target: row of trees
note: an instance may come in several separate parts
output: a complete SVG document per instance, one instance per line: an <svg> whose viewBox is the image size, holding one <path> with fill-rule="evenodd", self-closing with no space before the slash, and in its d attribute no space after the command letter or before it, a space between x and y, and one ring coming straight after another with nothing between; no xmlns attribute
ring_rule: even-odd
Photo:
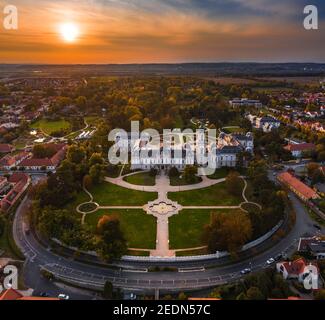
<svg viewBox="0 0 325 320"><path fill-rule="evenodd" d="M68 149L66 158L54 174L50 174L47 180L38 184L31 190L31 194L34 200L32 216L36 227L43 236L49 239L56 238L68 245L84 250L96 250L102 259L106 261L117 259L127 251L127 245L120 227L119 221L117 217L105 216L100 220L96 230L91 229L88 225L82 225L79 216L71 205L82 190L83 185L88 188L101 183L105 173L106 165L101 153L93 149L91 142L87 142L82 145L71 145ZM36 152L43 153L38 148Z"/></svg>

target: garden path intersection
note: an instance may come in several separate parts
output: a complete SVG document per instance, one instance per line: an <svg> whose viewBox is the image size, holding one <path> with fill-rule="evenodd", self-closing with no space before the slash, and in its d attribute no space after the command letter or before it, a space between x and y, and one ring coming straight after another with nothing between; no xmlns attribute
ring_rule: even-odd
<svg viewBox="0 0 325 320"><path fill-rule="evenodd" d="M93 195L84 187L84 191L90 196L90 201L80 204L76 209L78 213L82 214L82 223L85 223L85 219L87 215L93 214L99 210L114 210L124 209L128 210L137 209L142 209L148 214L153 216L157 219L156 242L156 246L155 250L145 249L129 248L133 251L149 251L151 257L162 258L176 257L176 252L191 250L197 248L190 248L179 250L171 250L169 243L169 218L178 214L182 210L239 210L245 211L241 206L248 203L256 205L261 209L260 205L249 201L245 194L247 187L247 183L244 177L240 177L244 180L244 187L242 193L243 202L237 205L201 206L183 206L176 202L168 199L168 193L182 192L183 191L198 190L198 196L201 189L208 188L226 181L226 178L216 179L211 179L206 176L202 176L202 181L196 184L180 186L171 186L169 178L165 171L160 171L156 177L154 186L142 186L129 183L125 181L126 177L139 174L139 172L132 173L115 178L105 177L106 183L110 183L127 189L146 192L157 192L159 197L155 200L141 206L102 206L94 201ZM86 212L82 210L86 206L90 206L92 209ZM201 249L206 247L199 247Z"/></svg>

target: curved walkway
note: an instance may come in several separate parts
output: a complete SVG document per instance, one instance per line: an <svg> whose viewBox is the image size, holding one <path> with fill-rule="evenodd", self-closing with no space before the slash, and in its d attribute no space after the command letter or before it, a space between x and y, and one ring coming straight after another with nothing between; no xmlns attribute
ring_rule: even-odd
<svg viewBox="0 0 325 320"><path fill-rule="evenodd" d="M159 183L159 186L156 179L156 186L143 186L131 184L123 180L125 177L133 175L140 173L141 172L136 172L132 173L126 175L115 178L105 177L105 181L128 189L147 192L158 192L159 194L159 189L163 189L164 192L174 192L187 191L201 189L209 187L223 182L227 179L223 178L219 179L211 179L205 176L201 176L202 180L200 183L190 185L178 186L170 186L169 179ZM156 177L159 179L159 175ZM166 184L163 183L166 182ZM167 183L168 180L168 185Z"/></svg>
<svg viewBox="0 0 325 320"><path fill-rule="evenodd" d="M177 214L184 209L231 210L239 209L245 212L247 212L242 206L245 204L252 204L261 209L263 208L259 204L249 201L246 196L247 183L244 177L241 177L244 182L244 187L242 191L242 197L244 201L237 206L182 206L177 203L173 203L174 207L168 214L151 211L149 205L145 204L142 206L101 206L95 202L92 194L84 187L84 191L88 194L91 200L79 205L76 210L82 215L82 224L84 224L86 216L102 209L142 209L153 216L157 219L156 242L156 250L150 250L151 256L160 257L174 257L179 250L170 250L169 245L169 217ZM148 204L157 204L157 206L161 203L172 206L168 197L168 192L175 192L195 190L207 188L225 181L225 178L217 179L210 179L205 176L202 177L202 181L199 183L191 185L179 186L171 186L169 177L163 172L156 176L155 185L153 186L141 186L132 184L125 181L124 178L148 171L139 171L115 178L106 177L105 181L127 189L148 192L158 192L158 199ZM87 204L93 204L97 207L89 212L82 212L81 207ZM181 251L188 251L192 249L181 249ZM132 248L133 251L137 249L136 248Z"/></svg>

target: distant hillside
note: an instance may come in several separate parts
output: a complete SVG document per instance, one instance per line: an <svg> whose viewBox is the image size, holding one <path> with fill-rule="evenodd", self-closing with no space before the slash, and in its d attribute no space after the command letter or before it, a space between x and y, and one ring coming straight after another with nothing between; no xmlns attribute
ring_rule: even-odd
<svg viewBox="0 0 325 320"><path fill-rule="evenodd" d="M53 76L80 76L84 75L91 76L108 76L139 75L194 75L217 76L274 76L321 76L325 75L325 64L311 63L189 63L185 64L129 64L119 65L115 64L105 65L8 65L4 64L0 65L0 78L8 77Z"/></svg>

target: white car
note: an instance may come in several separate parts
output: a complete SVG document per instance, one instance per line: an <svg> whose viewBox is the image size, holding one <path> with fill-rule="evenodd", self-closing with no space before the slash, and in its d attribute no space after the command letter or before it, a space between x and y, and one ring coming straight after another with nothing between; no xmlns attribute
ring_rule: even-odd
<svg viewBox="0 0 325 320"><path fill-rule="evenodd" d="M71 298L67 295L63 294L59 294L58 297L60 300L68 300Z"/></svg>
<svg viewBox="0 0 325 320"><path fill-rule="evenodd" d="M273 258L269 258L271 259L268 259L266 263L268 264L266 265L270 265L274 263L275 261L275 259Z"/></svg>

